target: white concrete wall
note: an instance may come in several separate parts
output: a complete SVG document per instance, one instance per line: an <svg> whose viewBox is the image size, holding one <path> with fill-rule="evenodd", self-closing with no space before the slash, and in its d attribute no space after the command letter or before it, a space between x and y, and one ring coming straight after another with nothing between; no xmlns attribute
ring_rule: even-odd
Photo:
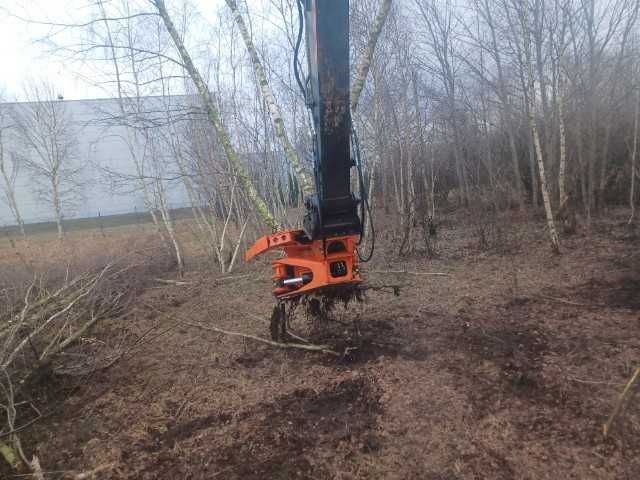
<svg viewBox="0 0 640 480"><path fill-rule="evenodd" d="M65 218L93 217L99 214L106 215L145 210L143 197L136 187L136 183L131 178L130 185L120 185L114 189L114 184L105 173L104 169L118 172L124 177L135 176L136 170L126 140L126 127L113 125L117 122L110 118L117 114L117 105L113 99L97 100L64 101L65 110L72 122L77 139L77 146L74 161L83 164L81 179L82 187L79 192L82 198L74 207L65 212ZM17 198L22 216L27 223L53 220L53 213L49 204L38 197L35 183L27 169L21 167L16 183ZM187 205L188 199L180 181L168 182L168 196L171 207L177 208ZM5 155L10 155L12 151L19 151L25 155L25 151L13 134L5 135L4 147ZM14 223L13 217L0 192L0 226ZM152 105L150 116L161 118L163 114L161 100L158 96L144 99L147 105ZM13 104L0 104L0 108L28 108L28 104L15 103ZM169 164L173 161L169 152L163 152L163 160ZM187 97L173 97L184 104ZM142 141L137 153L142 156Z"/></svg>

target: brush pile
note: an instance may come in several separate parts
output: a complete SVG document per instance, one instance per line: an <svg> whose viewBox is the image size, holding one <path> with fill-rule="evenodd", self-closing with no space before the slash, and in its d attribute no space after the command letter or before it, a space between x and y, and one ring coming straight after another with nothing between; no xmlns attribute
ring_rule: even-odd
<svg viewBox="0 0 640 480"><path fill-rule="evenodd" d="M0 455L18 471L31 471L36 474L37 459L27 460L17 434L45 414L33 399L35 395L31 387L45 379L48 388L59 381L63 375L86 375L112 364L122 355L122 348L110 347L90 336L92 328L100 321L119 318L126 314L129 304L144 285L155 273L149 257L142 255L130 255L124 258L112 259L105 264L74 275L69 268L61 272L34 273L32 279L21 286L0 285L4 300L0 316L0 416Z"/></svg>

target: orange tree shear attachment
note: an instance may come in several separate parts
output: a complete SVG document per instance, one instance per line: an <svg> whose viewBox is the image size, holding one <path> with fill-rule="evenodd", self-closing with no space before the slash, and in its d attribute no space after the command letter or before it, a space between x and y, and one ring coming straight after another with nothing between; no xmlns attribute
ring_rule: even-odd
<svg viewBox="0 0 640 480"><path fill-rule="evenodd" d="M305 234L303 230L292 230L272 234L258 239L245 255L247 261L254 257L270 250L279 249L283 251L285 256L272 262L274 286L273 293L277 298L286 298L313 291L323 287L345 284L353 284L361 282L357 261L356 244L358 236L354 235L334 237L323 240L310 240Z"/></svg>

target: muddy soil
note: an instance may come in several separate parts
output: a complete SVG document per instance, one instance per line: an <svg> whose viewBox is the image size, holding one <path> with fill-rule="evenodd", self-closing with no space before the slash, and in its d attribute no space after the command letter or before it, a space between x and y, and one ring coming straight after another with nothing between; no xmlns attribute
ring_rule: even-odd
<svg viewBox="0 0 640 480"><path fill-rule="evenodd" d="M402 284L401 293L369 292L364 303L336 308L329 319L312 321L301 311L290 324L296 334L339 351L341 356L278 349L196 327L205 325L267 337L272 304L267 262L245 267L229 279L202 272L188 275L185 285L164 285L147 290L124 324L103 324L94 336L107 344L124 341L130 347L120 361L89 376L47 379L60 387L39 406L53 414L25 431L23 441L49 471L47 478L72 478L76 473L92 471L98 479L418 479L441 480L492 479L640 479L640 409L637 394L627 406L608 438L603 438L602 425L640 358L640 241L626 233L621 217L605 222L589 235L582 233L563 239L562 256L551 255L542 223L523 223L510 218L494 246L479 248L475 230L460 216L439 227L435 259L416 254L400 259L393 251L393 235L381 229L378 254L365 268L370 285ZM445 272L447 276L418 275L414 273Z"/></svg>

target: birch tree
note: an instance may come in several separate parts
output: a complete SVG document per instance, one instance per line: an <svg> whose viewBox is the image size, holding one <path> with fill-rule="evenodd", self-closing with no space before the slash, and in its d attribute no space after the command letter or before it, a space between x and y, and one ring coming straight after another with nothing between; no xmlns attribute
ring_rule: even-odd
<svg viewBox="0 0 640 480"><path fill-rule="evenodd" d="M365 48L356 64L356 72L351 91L351 111L355 112L357 108L361 93L364 87L379 38L388 16L392 5L393 0L382 0L379 10L370 29L367 41Z"/></svg>
<svg viewBox="0 0 640 480"><path fill-rule="evenodd" d="M20 165L18 156L14 150L16 145L12 145L13 149L9 150L10 140L9 136L12 134L15 127L8 111L9 107L0 103L0 166L1 184L0 191L2 191L4 199L11 212L23 238L26 238L24 224L16 196L16 181ZM0 97L0 102L2 101L2 97Z"/></svg>
<svg viewBox="0 0 640 480"><path fill-rule="evenodd" d="M144 159L142 153L147 131L138 132L128 119L132 116L136 116L142 113L140 82L138 74L140 67L136 59L136 52L133 42L132 20L128 2L123 3L126 14L123 19L123 24L119 30L124 32L125 39L123 45L124 49L117 44L112 33L111 25L107 15L103 0L98 0L99 18L104 25L105 33L104 43L107 61L112 62L116 95L116 102L119 116L117 121L124 130L125 134L123 138L137 175L137 182L142 193L144 204L161 239L168 252L171 252L171 247L162 227L145 171ZM131 77L130 82L123 78L122 71L124 67L121 62L125 64ZM133 94L129 97L124 88L125 82L133 87ZM110 127L113 122L108 122ZM109 118L113 115L108 113Z"/></svg>
<svg viewBox="0 0 640 480"><path fill-rule="evenodd" d="M168 32L172 39L182 61L182 65L192 80L203 102L208 117L224 150L225 154L251 203L255 206L255 210L260 218L271 230L275 231L279 229L280 225L263 200L252 182L245 167L242 163L236 150L232 143L229 133L221 118L219 111L205 82L187 50L182 39L175 26L167 10L163 0L151 0L158 12Z"/></svg>
<svg viewBox="0 0 640 480"><path fill-rule="evenodd" d="M285 129L285 125L284 118L277 103L276 98L270 85L261 62L253 40L235 0L225 0L227 5L231 11L242 37L251 61L258 85L261 91L263 98L267 105L269 114L274 128L275 134L284 150L288 161L292 167L295 173L299 184L304 194L310 194L313 190L313 183L310 177L303 167Z"/></svg>
<svg viewBox="0 0 640 480"><path fill-rule="evenodd" d="M637 196L637 163L633 187L627 179L633 150L636 87L639 74L632 68L640 53L637 43L638 0L575 1L569 0L413 0L405 3L388 0L352 0L350 25L353 71L350 105L364 155L365 182L371 203L385 208L385 213L418 216L424 196L433 205L449 196L462 206L475 201L493 209L543 204L553 249L556 244L555 223L564 222L563 207L582 204L586 218L601 214L603 204L629 203L630 195ZM83 46L78 53L102 51L100 60L116 58L124 92L120 96L113 74L106 82L124 106L122 117L142 116L134 99L161 92L163 81L177 94L196 92L200 99L197 127L174 131L172 145L163 140L177 160L164 172L180 176L188 187L203 233L216 246L210 253L227 265L237 237L218 246L222 230L238 235L250 210L272 228L285 224L292 197L304 183L295 171L308 160L302 154L311 150L301 99L292 74L292 51L296 42L296 2L288 0L261 2L220 1L214 22L194 26L185 2L170 4L160 1L97 2L109 11L96 20L109 24L114 39ZM156 185L153 163L143 157L138 175L148 190L149 206L170 245L156 193L167 189L167 182ZM149 123L134 130L143 144L145 136L167 135ZM192 48L204 33L214 38L201 49ZM159 62L165 65L164 80L157 78ZM187 79L189 85L176 87L173 78ZM172 112L164 121L178 120ZM374 81L366 82L370 69ZM512 195L505 202L498 195Z"/></svg>
<svg viewBox="0 0 640 480"><path fill-rule="evenodd" d="M56 224L59 241L64 238L63 217L66 210L73 209L81 197L80 175L82 168L77 148L77 129L65 104L54 92L53 86L43 82L30 85L27 90L30 101L26 103L16 104L12 111L17 137L21 147L20 160L31 175L33 186L40 199L50 205Z"/></svg>
<svg viewBox="0 0 640 480"><path fill-rule="evenodd" d="M639 118L640 114L640 89L637 89L636 94L634 111L633 134L633 144L631 154L631 168L629 202L631 212L627 223L630 225L634 222L636 206L635 201L636 193L635 189L637 172L637 159Z"/></svg>
<svg viewBox="0 0 640 480"><path fill-rule="evenodd" d="M530 29L529 18L529 9L528 0L523 0L521 11L521 17L523 36L525 58L527 69L527 86L529 102L529 126L533 139L537 158L541 189L546 216L552 250L556 253L560 252L559 238L555 224L554 214L552 209L546 174L545 165L537 122L535 108L536 93L531 51Z"/></svg>

